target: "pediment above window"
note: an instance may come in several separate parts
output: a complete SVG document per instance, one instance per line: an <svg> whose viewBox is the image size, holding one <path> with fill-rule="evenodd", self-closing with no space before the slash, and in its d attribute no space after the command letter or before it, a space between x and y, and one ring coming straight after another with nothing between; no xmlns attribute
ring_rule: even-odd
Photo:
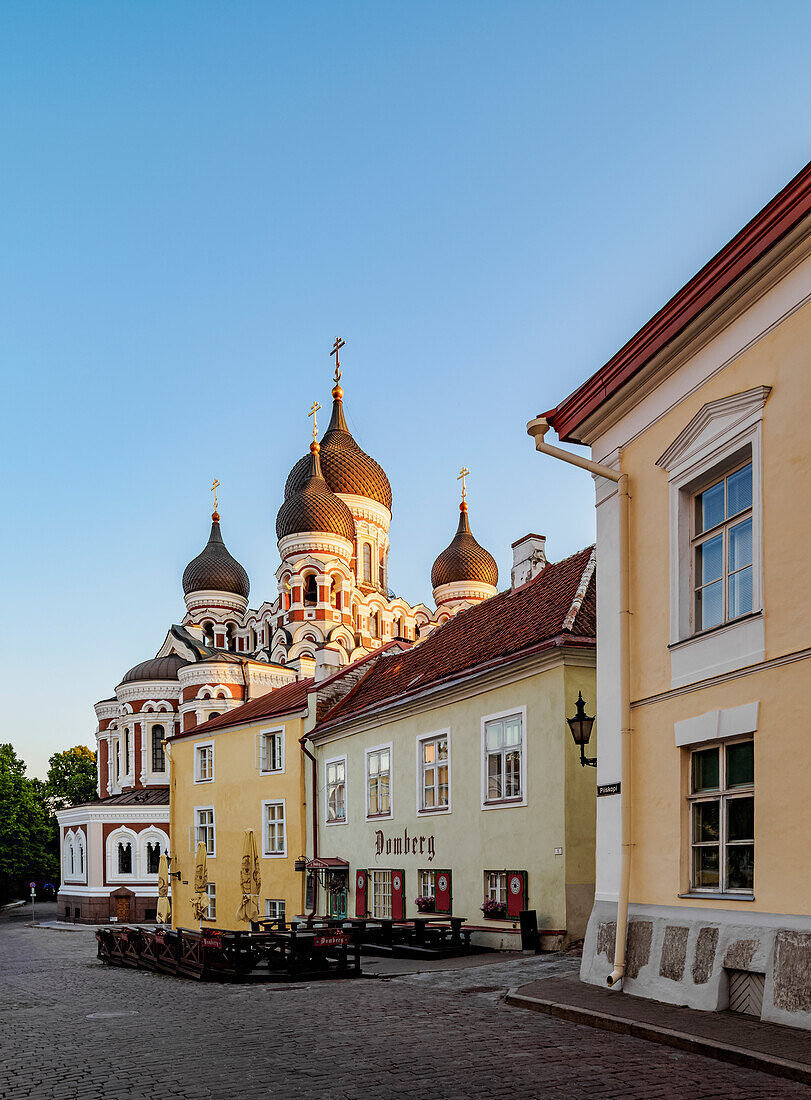
<svg viewBox="0 0 811 1100"><path fill-rule="evenodd" d="M771 387L761 386L705 404L655 464L673 476L690 468L694 463L706 460L716 448L726 445L734 438L747 432L761 419L763 407L771 391Z"/></svg>

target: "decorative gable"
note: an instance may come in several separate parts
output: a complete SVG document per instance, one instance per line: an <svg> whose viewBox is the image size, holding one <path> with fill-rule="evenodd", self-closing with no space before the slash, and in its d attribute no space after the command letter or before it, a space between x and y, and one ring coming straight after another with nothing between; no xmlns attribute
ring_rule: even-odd
<svg viewBox="0 0 811 1100"><path fill-rule="evenodd" d="M727 446L735 437L745 435L761 418L762 411L772 387L762 386L705 404L655 464L673 477L682 475L697 461L704 461L718 448Z"/></svg>

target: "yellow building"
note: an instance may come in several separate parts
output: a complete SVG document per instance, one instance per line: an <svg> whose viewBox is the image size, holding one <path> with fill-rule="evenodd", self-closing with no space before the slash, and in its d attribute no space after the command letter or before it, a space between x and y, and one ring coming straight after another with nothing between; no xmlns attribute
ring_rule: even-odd
<svg viewBox="0 0 811 1100"><path fill-rule="evenodd" d="M306 679L292 682L169 740L171 767L170 807L172 846L171 872L180 871L180 879L172 878L172 915L173 927L196 928L191 905L197 842L204 841L208 855L208 890L210 901L204 926L235 930L248 928L236 917L241 901L240 868L246 829L254 829L260 860L261 882L260 917L288 917L303 912L303 874L294 870L294 861L305 851L304 775L300 742L307 713L307 692L313 681Z"/></svg>
<svg viewBox="0 0 811 1100"><path fill-rule="evenodd" d="M586 981L603 984L622 954L615 955L615 935L625 947L623 990L709 1010L727 1007L795 1026L811 1027L811 784L808 777L805 691L811 669L811 600L805 574L809 532L811 381L811 169L810 164L605 366L545 418L565 441L588 444L594 460L628 477L630 493L630 734L622 748L620 497L611 474L596 479L598 547L598 795L596 894L580 973ZM543 417L529 425L542 450ZM623 874L623 845L630 856L630 878ZM623 898L630 904L626 939L623 927Z"/></svg>

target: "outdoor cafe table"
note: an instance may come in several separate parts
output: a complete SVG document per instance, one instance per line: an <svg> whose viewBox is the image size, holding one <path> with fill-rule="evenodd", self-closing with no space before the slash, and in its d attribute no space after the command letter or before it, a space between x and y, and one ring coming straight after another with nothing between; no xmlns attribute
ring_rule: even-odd
<svg viewBox="0 0 811 1100"><path fill-rule="evenodd" d="M424 944L426 940L426 931L432 927L439 929L446 928L449 923L451 931L450 943L455 946L460 946L462 943L461 928L468 918L451 916L443 917L432 916L434 917L418 917L412 918L415 931L415 943Z"/></svg>

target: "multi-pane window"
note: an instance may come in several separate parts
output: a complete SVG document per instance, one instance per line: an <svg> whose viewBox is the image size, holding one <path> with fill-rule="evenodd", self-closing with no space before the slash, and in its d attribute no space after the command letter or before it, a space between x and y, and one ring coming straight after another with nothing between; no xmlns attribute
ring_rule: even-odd
<svg viewBox="0 0 811 1100"><path fill-rule="evenodd" d="M160 854L160 842L147 843L147 874L158 874L159 870Z"/></svg>
<svg viewBox="0 0 811 1100"><path fill-rule="evenodd" d="M265 917L270 920L274 920L285 921L285 900L265 899Z"/></svg>
<svg viewBox="0 0 811 1100"><path fill-rule="evenodd" d="M215 884L209 882L206 886L206 893L208 897L208 905L204 913L203 919L208 920L216 920L216 889Z"/></svg>
<svg viewBox="0 0 811 1100"><path fill-rule="evenodd" d="M346 822L346 763L345 759L326 762L326 792L327 822L331 823Z"/></svg>
<svg viewBox="0 0 811 1100"><path fill-rule="evenodd" d="M283 749L283 731L261 731L260 736L260 772L265 773L276 772L284 770Z"/></svg>
<svg viewBox="0 0 811 1100"><path fill-rule="evenodd" d="M522 798L522 765L523 741L522 718L520 714L489 721L485 724L486 801L496 801Z"/></svg>
<svg viewBox="0 0 811 1100"><path fill-rule="evenodd" d="M117 861L119 874L132 874L132 845L128 842L119 842L117 847L118 857Z"/></svg>
<svg viewBox="0 0 811 1100"><path fill-rule="evenodd" d="M442 735L431 739L420 741L421 809L426 810L447 808L449 804L449 748L447 735Z"/></svg>
<svg viewBox="0 0 811 1100"><path fill-rule="evenodd" d="M753 571L752 462L721 478L694 497L693 579L694 595L694 631L703 631L748 614L753 610Z"/></svg>
<svg viewBox="0 0 811 1100"><path fill-rule="evenodd" d="M435 898L436 894L436 872L429 870L421 870L419 873L419 894L423 897L430 897Z"/></svg>
<svg viewBox="0 0 811 1100"><path fill-rule="evenodd" d="M283 855L286 850L285 823L285 811L284 802L264 802L264 855Z"/></svg>
<svg viewBox="0 0 811 1100"><path fill-rule="evenodd" d="M371 875L372 897L372 917L390 919L392 914L392 872L388 870L372 870Z"/></svg>
<svg viewBox="0 0 811 1100"><path fill-rule="evenodd" d="M486 898L501 904L506 904L507 898L507 876L506 871L487 871L485 874Z"/></svg>
<svg viewBox="0 0 811 1100"><path fill-rule="evenodd" d="M754 742L750 740L721 744L691 752L690 768L691 888L700 890L752 892L754 884Z"/></svg>
<svg viewBox="0 0 811 1100"><path fill-rule="evenodd" d="M367 752L366 756L367 768L367 812L369 817L390 815L391 811L390 786L391 770L391 749L387 747Z"/></svg>
<svg viewBox="0 0 811 1100"><path fill-rule="evenodd" d="M362 548L363 568L363 580L368 583L371 583L372 579L372 551L370 543L364 543Z"/></svg>
<svg viewBox="0 0 811 1100"><path fill-rule="evenodd" d="M213 745L208 744L197 746L195 752L195 778L197 782L213 781L214 771L213 758L214 752Z"/></svg>
<svg viewBox="0 0 811 1100"><path fill-rule="evenodd" d="M195 850L197 845L202 842L205 846L208 855L214 855L215 851L215 831L214 812L213 808L198 808L196 811L195 830Z"/></svg>
<svg viewBox="0 0 811 1100"><path fill-rule="evenodd" d="M165 752L163 744L165 737L165 731L163 725L154 725L151 730L152 746L152 773L159 773L165 772Z"/></svg>

